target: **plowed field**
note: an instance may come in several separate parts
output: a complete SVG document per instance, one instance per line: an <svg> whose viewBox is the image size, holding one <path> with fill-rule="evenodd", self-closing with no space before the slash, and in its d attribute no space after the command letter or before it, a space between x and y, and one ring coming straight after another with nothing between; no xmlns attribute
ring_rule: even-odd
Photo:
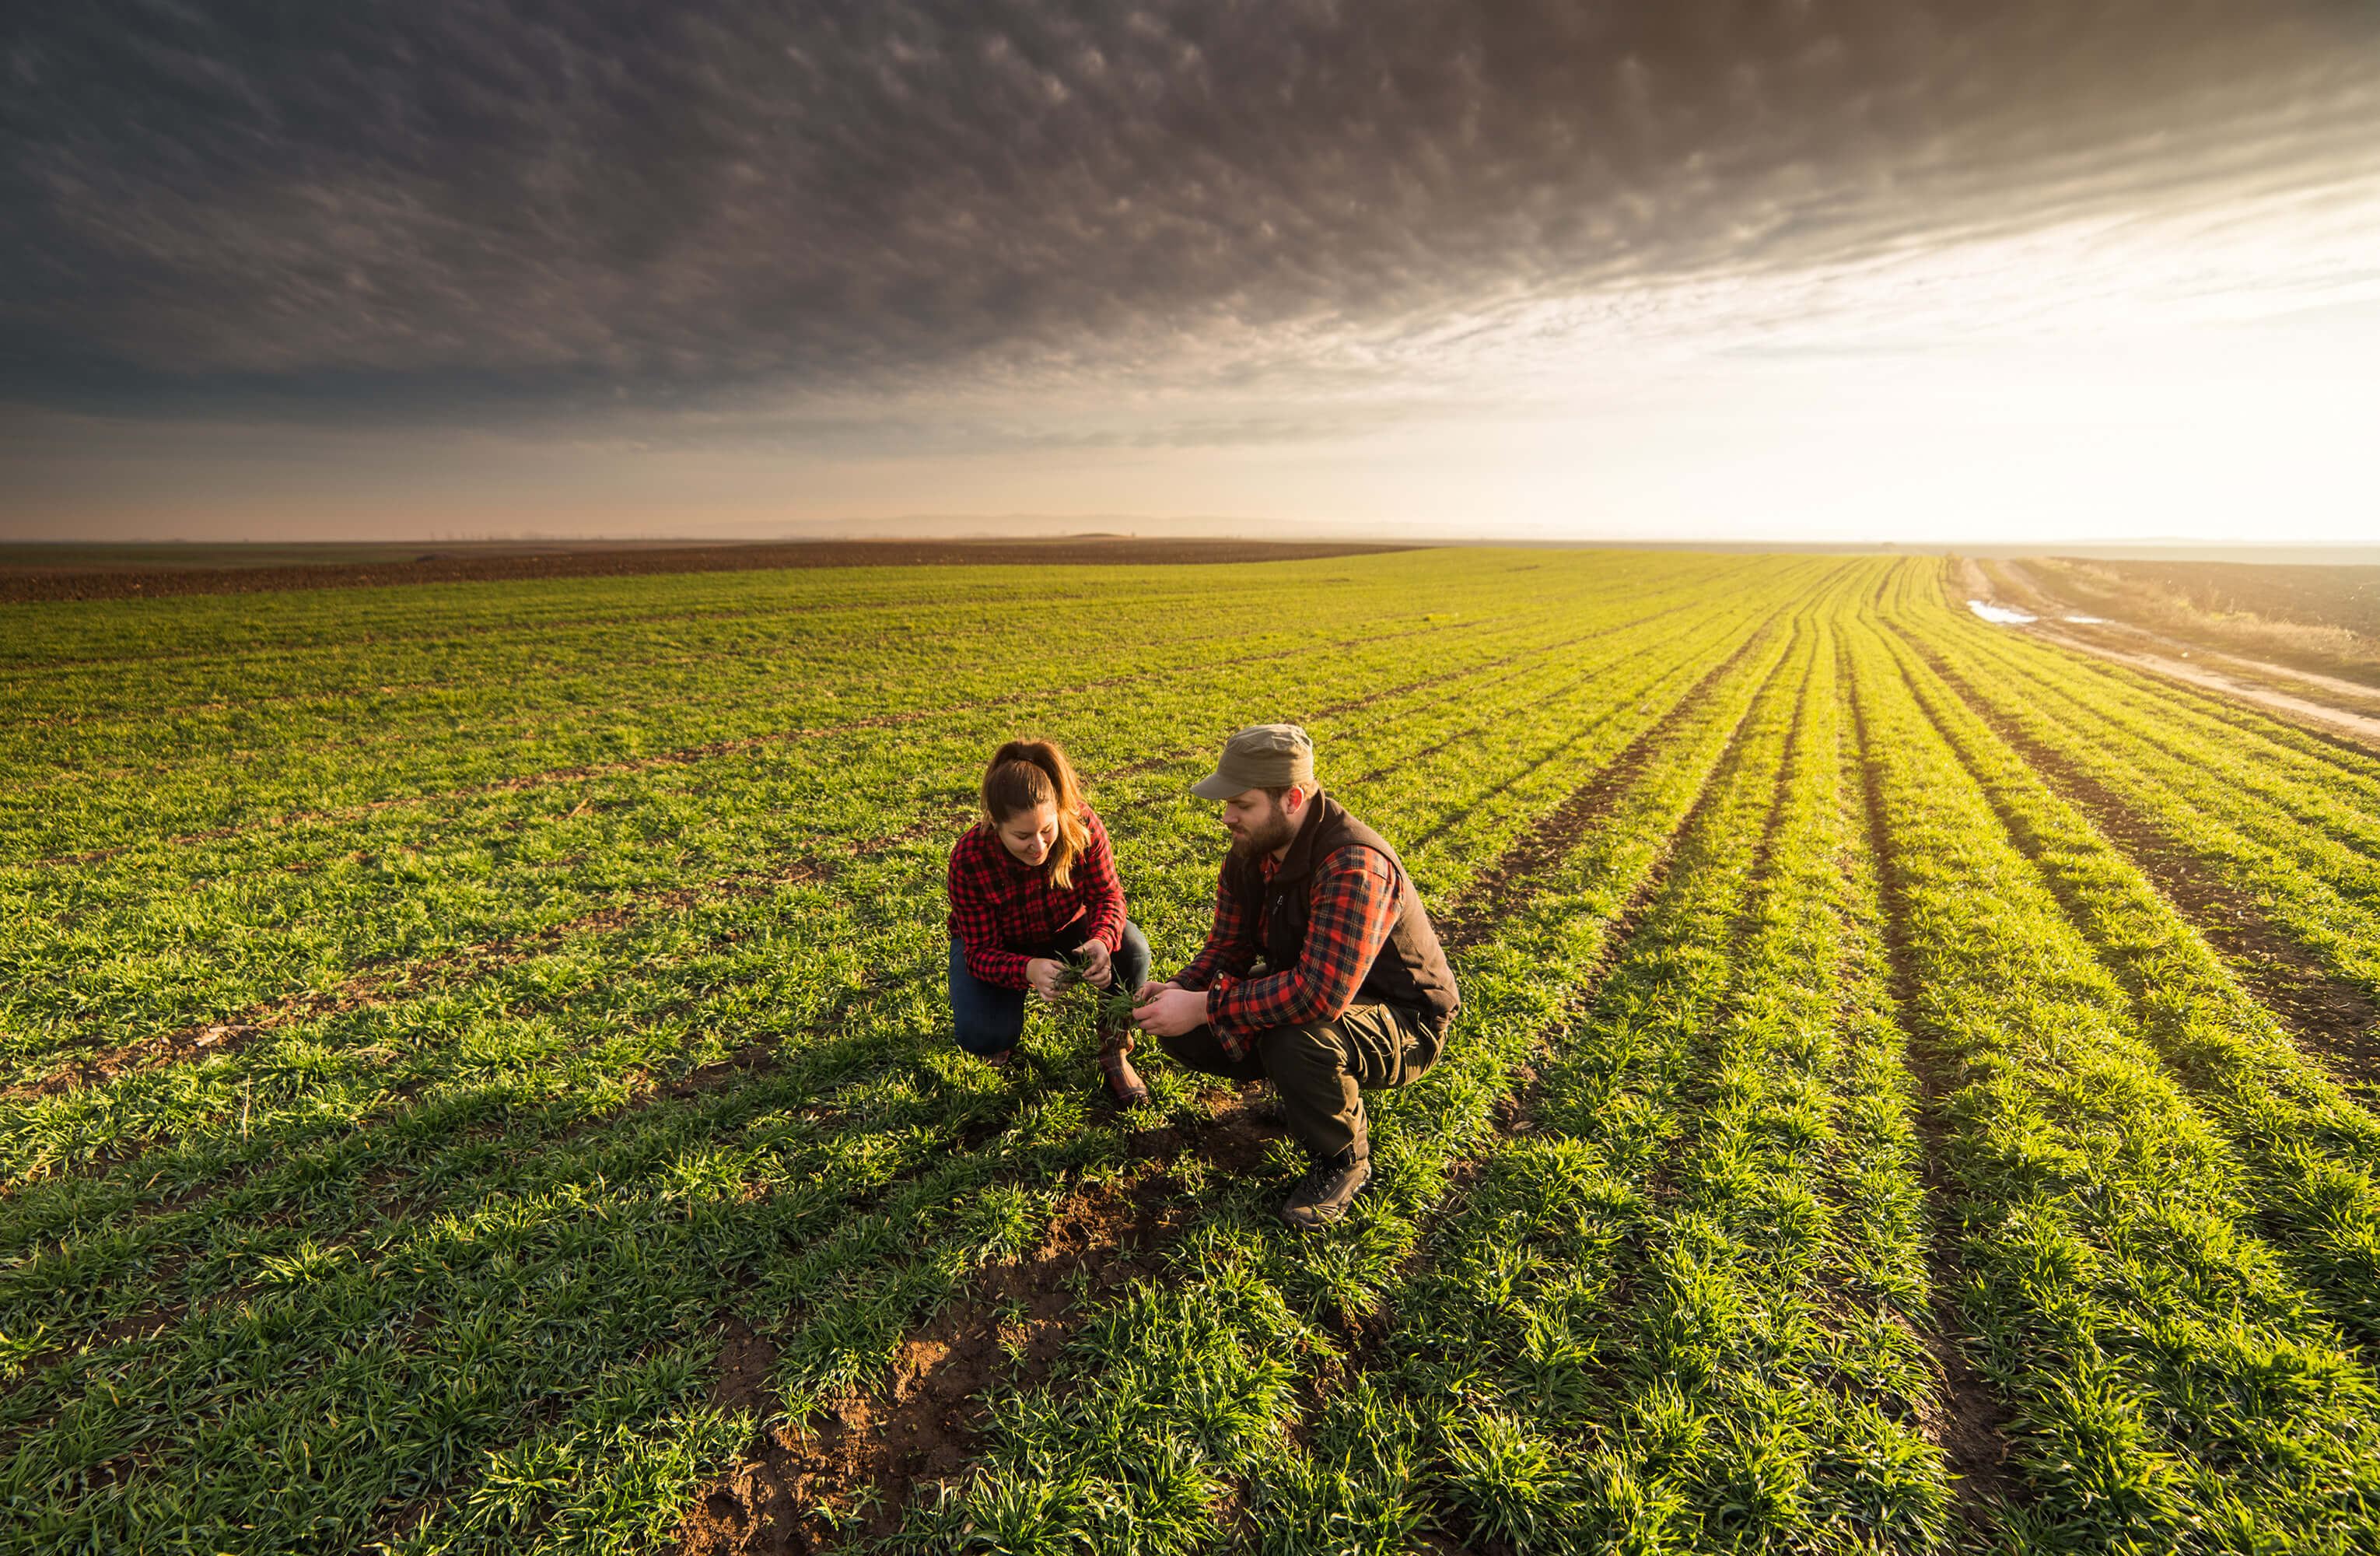
<svg viewBox="0 0 2380 1556"><path fill-rule="evenodd" d="M0 796L0 1550L18 1551L998 1551L2322 1550L2380 1550L2379 759L2244 707L1974 619L1934 561L1463 549L1213 566L815 568L0 605L6 789ZM1444 1060L1416 1085L1373 1097L1375 1182L1343 1226L1303 1238L1271 1218L1302 1164L1250 1099L1150 1057L1151 1104L1120 1114L1099 1100L1088 1003L1033 1014L1019 1063L994 1071L955 1050L944 998L943 866L991 747L1020 733L1060 738L1083 768L1162 974L1202 938L1223 836L1187 789L1233 727L1279 718L1314 733L1323 784L1399 845L1445 934L1466 999Z"/></svg>

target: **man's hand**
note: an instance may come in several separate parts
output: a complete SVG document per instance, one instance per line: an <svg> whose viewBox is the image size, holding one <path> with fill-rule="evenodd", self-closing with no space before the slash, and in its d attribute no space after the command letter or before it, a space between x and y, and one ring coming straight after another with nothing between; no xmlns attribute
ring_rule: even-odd
<svg viewBox="0 0 2380 1556"><path fill-rule="evenodd" d="M1135 1012L1135 1021L1142 1032L1154 1037L1180 1036L1208 1022L1208 993L1202 991L1184 991L1171 985L1144 991L1144 999Z"/></svg>
<svg viewBox="0 0 2380 1556"><path fill-rule="evenodd" d="M1135 1004L1144 1004L1156 995L1163 991L1179 989L1179 984L1170 980L1161 983L1152 980L1145 981L1135 993Z"/></svg>
<svg viewBox="0 0 2380 1556"><path fill-rule="evenodd" d="M1063 968L1063 963L1049 958L1033 958L1028 961L1026 971L1028 988L1046 1003L1056 1003L1061 996L1060 976Z"/></svg>
<svg viewBox="0 0 2380 1556"><path fill-rule="evenodd" d="M1086 942L1075 950L1084 960L1082 974L1084 980L1101 990L1107 989L1113 980L1111 954L1103 943L1094 939Z"/></svg>

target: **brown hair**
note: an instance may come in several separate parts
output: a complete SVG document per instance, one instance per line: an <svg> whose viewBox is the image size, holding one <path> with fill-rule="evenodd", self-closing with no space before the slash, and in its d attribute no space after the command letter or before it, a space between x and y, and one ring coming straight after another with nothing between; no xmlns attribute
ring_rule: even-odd
<svg viewBox="0 0 2380 1556"><path fill-rule="evenodd" d="M1071 866L1088 845L1088 831L1081 816L1085 804L1076 776L1063 750L1051 741L1007 741L994 754L982 782L981 799L987 825L996 829L1017 812L1054 802L1060 833L1046 861L1051 884L1062 890L1071 886Z"/></svg>

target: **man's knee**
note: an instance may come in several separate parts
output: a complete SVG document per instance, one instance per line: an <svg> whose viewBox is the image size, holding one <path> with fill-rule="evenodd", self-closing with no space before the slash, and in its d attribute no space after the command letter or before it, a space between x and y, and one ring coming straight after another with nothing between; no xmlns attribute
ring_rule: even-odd
<svg viewBox="0 0 2380 1556"><path fill-rule="evenodd" d="M1195 1072L1244 1080L1260 1078L1262 1072L1254 1052L1236 1060L1225 1052L1211 1027L1200 1026L1179 1035L1160 1035L1157 1041L1165 1053L1182 1067Z"/></svg>
<svg viewBox="0 0 2380 1556"><path fill-rule="evenodd" d="M1313 1071L1344 1071L1344 1058L1335 1028L1329 1022L1269 1028L1257 1034L1253 1047L1270 1076L1288 1070Z"/></svg>

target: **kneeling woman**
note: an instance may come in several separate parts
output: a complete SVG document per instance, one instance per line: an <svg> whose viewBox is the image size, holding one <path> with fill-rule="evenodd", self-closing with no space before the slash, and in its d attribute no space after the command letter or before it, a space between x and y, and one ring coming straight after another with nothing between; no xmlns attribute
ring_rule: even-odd
<svg viewBox="0 0 2380 1556"><path fill-rule="evenodd" d="M1011 742L995 751L981 787L983 816L955 845L949 863L950 990L957 1042L994 1064L1006 1063L1022 1030L1026 992L1056 1003L1067 956L1080 957L1084 979L1099 989L1136 990L1147 978L1151 951L1140 930L1129 921L1106 830L1083 797L1063 750L1049 741ZM1149 1093L1128 1062L1134 1027L1101 1023L1100 1065L1109 1093L1122 1105L1144 1102Z"/></svg>

